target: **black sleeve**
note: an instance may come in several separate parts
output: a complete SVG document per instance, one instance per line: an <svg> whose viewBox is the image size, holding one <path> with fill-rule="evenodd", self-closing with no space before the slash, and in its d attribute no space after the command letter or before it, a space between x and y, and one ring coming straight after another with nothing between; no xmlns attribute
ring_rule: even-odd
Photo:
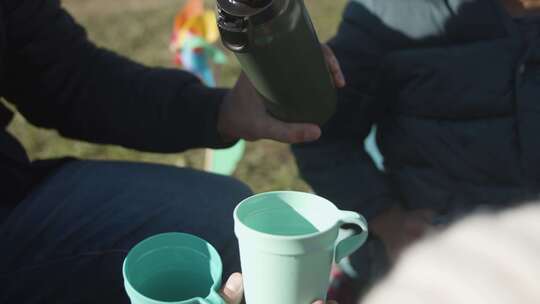
<svg viewBox="0 0 540 304"><path fill-rule="evenodd" d="M15 104L20 112L31 122L39 126L56 129L65 136L100 143L115 144L146 151L165 152L177 152L194 147L225 147L217 132L217 118L220 105L225 94L224 90L207 88L193 75L179 70L148 68L108 51L97 47L88 40L85 32L61 6L59 0L5 0L3 6L7 31L6 82L6 98Z"/></svg>
<svg viewBox="0 0 540 304"><path fill-rule="evenodd" d="M372 85L384 50L378 42L356 22L364 17L356 15L361 13L357 5L350 4L346 11L337 35L329 43L340 63L348 85L338 91L338 103L336 115L323 127L323 133L320 140L312 143L296 145L292 148L301 174L317 193L336 203L340 208L358 211L369 219L395 204L397 200L387 181L384 173L378 170L364 148L364 141L370 132L373 125L385 110L385 105L373 97L375 89Z"/></svg>

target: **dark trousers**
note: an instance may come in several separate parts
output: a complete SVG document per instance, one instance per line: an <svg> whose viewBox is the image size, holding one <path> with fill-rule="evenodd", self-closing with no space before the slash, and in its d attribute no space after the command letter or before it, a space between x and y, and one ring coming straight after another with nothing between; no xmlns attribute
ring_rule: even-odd
<svg viewBox="0 0 540 304"><path fill-rule="evenodd" d="M129 303L123 288L122 263L129 249L144 238L159 233L175 231L194 234L208 241L219 250L224 265L224 276L240 269L236 242L233 231L233 210L235 205L250 194L250 190L243 184L231 178L190 170L158 165L135 163L88 161L74 161L63 166L43 183L11 212L0 225L0 303Z"/></svg>

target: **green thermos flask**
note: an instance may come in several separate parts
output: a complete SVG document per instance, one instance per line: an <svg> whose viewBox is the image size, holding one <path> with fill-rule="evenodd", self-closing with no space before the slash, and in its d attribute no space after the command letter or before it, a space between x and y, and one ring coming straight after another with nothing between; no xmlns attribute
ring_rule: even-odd
<svg viewBox="0 0 540 304"><path fill-rule="evenodd" d="M259 93L264 97L267 110L278 119L288 122L304 122L322 125L333 115L336 105L336 91L317 36L303 0L217 0L218 24L223 43L229 49L235 53L243 70Z"/></svg>

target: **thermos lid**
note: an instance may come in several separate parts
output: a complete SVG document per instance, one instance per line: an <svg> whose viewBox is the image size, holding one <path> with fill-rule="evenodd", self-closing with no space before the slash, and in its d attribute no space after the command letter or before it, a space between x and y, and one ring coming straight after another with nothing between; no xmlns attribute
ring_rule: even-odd
<svg viewBox="0 0 540 304"><path fill-rule="evenodd" d="M273 0L233 0L234 3L234 1L246 4L247 5L254 7L263 7L270 3Z"/></svg>
<svg viewBox="0 0 540 304"><path fill-rule="evenodd" d="M222 39L226 47L235 52L247 52L249 48L249 30L258 26L263 25L274 19L278 14L282 12L290 0L217 0L218 12L218 24Z"/></svg>
<svg viewBox="0 0 540 304"><path fill-rule="evenodd" d="M242 17L249 17L257 15L268 9L273 4L274 0L217 0L219 8L226 12L228 14L233 16Z"/></svg>

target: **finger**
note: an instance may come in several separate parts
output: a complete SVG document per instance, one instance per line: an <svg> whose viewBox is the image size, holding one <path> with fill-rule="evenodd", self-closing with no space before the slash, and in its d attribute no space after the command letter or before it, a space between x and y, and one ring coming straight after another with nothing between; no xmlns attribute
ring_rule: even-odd
<svg viewBox="0 0 540 304"><path fill-rule="evenodd" d="M432 210L428 209L426 210L422 210L421 213L424 219L429 222L431 223L433 219L436 215L436 212Z"/></svg>
<svg viewBox="0 0 540 304"><path fill-rule="evenodd" d="M255 138L266 138L286 143L293 144L314 141L318 139L321 135L321 130L317 125L300 123L286 123L278 120L268 115L257 125L255 132Z"/></svg>
<svg viewBox="0 0 540 304"><path fill-rule="evenodd" d="M435 211L434 211L430 209L419 209L421 210L416 210L409 212L409 215L413 217L415 217L426 222L427 223L431 223L436 214Z"/></svg>
<svg viewBox="0 0 540 304"><path fill-rule="evenodd" d="M327 62L334 81L334 83L338 88L341 87L345 86L346 83L340 66L338 61L333 52L327 45L322 45L323 53L325 54L325 58Z"/></svg>
<svg viewBox="0 0 540 304"><path fill-rule="evenodd" d="M230 276L221 292L221 295L227 304L240 304L242 300L243 296L243 288L242 275L239 273L235 273Z"/></svg>
<svg viewBox="0 0 540 304"><path fill-rule="evenodd" d="M524 8L528 9L532 9L540 7L540 3L536 0L528 0L530 1L524 0L526 1L521 1L522 5L523 3Z"/></svg>
<svg viewBox="0 0 540 304"><path fill-rule="evenodd" d="M412 218L404 222L404 230L406 234L406 236L407 242L411 242L416 240L420 238L428 231L429 227L429 226L425 221L418 219L417 219Z"/></svg>
<svg viewBox="0 0 540 304"><path fill-rule="evenodd" d="M330 47L324 44L320 45L322 46L323 53L328 64L329 68L334 80L334 84L335 84L337 88L345 86L346 84L345 78L342 72L342 70L338 61Z"/></svg>
<svg viewBox="0 0 540 304"><path fill-rule="evenodd" d="M335 73L340 71L341 69L339 63L330 47L327 45L323 44L321 45L325 59L326 60L331 71L331 72Z"/></svg>

